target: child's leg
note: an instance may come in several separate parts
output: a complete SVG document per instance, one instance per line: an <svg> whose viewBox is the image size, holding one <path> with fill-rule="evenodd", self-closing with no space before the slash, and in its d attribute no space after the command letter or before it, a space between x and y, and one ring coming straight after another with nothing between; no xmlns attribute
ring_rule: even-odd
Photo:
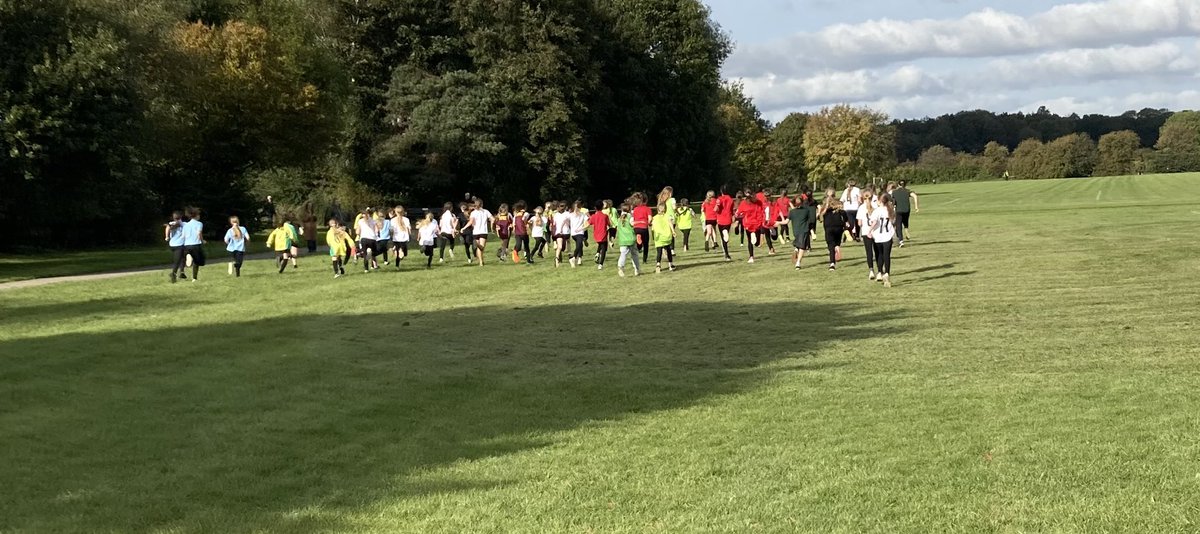
<svg viewBox="0 0 1200 534"><path fill-rule="evenodd" d="M281 273L285 270L288 264L289 256L288 252L280 252L277 259L277 263L279 267L278 272Z"/></svg>
<svg viewBox="0 0 1200 534"><path fill-rule="evenodd" d="M607 252L609 247L607 240L604 240L598 243L599 257L599 263L601 266L605 263L606 257Z"/></svg>
<svg viewBox="0 0 1200 534"><path fill-rule="evenodd" d="M674 260L674 248L672 245L668 245L666 248L665 246L668 263L673 268Z"/></svg>
<svg viewBox="0 0 1200 534"><path fill-rule="evenodd" d="M684 250L688 250L689 246L690 235L691 229L683 229L682 232L683 240L683 244Z"/></svg>
<svg viewBox="0 0 1200 534"><path fill-rule="evenodd" d="M664 250L667 247L661 246L657 246L656 249L656 264L661 264L663 254Z"/></svg>
<svg viewBox="0 0 1200 534"><path fill-rule="evenodd" d="M638 259L638 250L634 247L630 247L631 257L634 268L635 274L640 272L641 265Z"/></svg>
<svg viewBox="0 0 1200 534"><path fill-rule="evenodd" d="M623 270L625 266L627 257L629 253L629 247L625 246L620 246L620 252L618 262L618 269Z"/></svg>
<svg viewBox="0 0 1200 534"><path fill-rule="evenodd" d="M235 275L240 277L240 271L244 262L244 257L245 255L244 251L236 251L235 254L235 263L234 261Z"/></svg>
<svg viewBox="0 0 1200 534"><path fill-rule="evenodd" d="M869 239L864 241L864 245L866 260L866 264L870 272L875 273L875 264L874 243L873 239Z"/></svg>

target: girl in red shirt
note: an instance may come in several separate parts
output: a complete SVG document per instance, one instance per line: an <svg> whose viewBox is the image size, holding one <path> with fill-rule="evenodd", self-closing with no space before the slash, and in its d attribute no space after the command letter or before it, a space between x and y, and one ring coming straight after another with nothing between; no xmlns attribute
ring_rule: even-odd
<svg viewBox="0 0 1200 534"><path fill-rule="evenodd" d="M632 211L632 222L637 241L637 245L643 255L643 263L647 263L648 259L650 240L649 228L652 216L651 210L646 204L646 197L641 193L635 193L630 200L635 206Z"/></svg>
<svg viewBox="0 0 1200 534"><path fill-rule="evenodd" d="M729 251L729 242L730 230L733 224L734 208L734 200L728 195L724 186L721 187L721 195L717 198L715 209L717 229L717 233L720 239L726 262L732 261Z"/></svg>
<svg viewBox="0 0 1200 534"><path fill-rule="evenodd" d="M739 212L742 216L743 233L749 244L748 250L749 254L749 258L748 263L755 263L755 257L754 247L758 243L761 231L764 223L765 207L760 197L751 194L747 191L744 199L739 207Z"/></svg>
<svg viewBox="0 0 1200 534"><path fill-rule="evenodd" d="M704 219L705 253L716 247L717 217L717 201L714 191L707 191L705 200L701 203L701 209Z"/></svg>
<svg viewBox="0 0 1200 534"><path fill-rule="evenodd" d="M610 219L608 214L605 210L606 204L611 205L609 201L595 203L595 210L589 218L589 223L592 228L593 233L593 237L597 245L597 251L596 262L599 270L603 270L607 252L609 248L609 237Z"/></svg>

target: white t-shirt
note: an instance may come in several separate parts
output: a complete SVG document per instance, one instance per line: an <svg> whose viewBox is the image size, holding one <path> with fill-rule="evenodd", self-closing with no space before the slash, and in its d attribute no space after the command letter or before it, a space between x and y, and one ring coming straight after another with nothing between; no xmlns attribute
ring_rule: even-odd
<svg viewBox="0 0 1200 534"><path fill-rule="evenodd" d="M854 187L847 190L843 190L840 200L844 205L843 209L847 211L857 211L861 205L861 199L862 193L861 189L857 187Z"/></svg>
<svg viewBox="0 0 1200 534"><path fill-rule="evenodd" d="M870 220L871 212L870 210L863 209L856 212L856 222L860 230L860 234L865 235L869 231L871 222Z"/></svg>
<svg viewBox="0 0 1200 534"><path fill-rule="evenodd" d="M888 218L888 211L886 207L880 206L871 211L870 218L870 223L873 230L872 237L876 243L885 243L893 240L895 236L895 230L894 223Z"/></svg>
<svg viewBox="0 0 1200 534"><path fill-rule="evenodd" d="M490 231L489 223L493 217L489 210L483 209L476 209L471 213L470 218L472 225L472 233L476 238L486 237Z"/></svg>
<svg viewBox="0 0 1200 534"><path fill-rule="evenodd" d="M411 221L406 217L399 217L392 219L393 231L392 241L406 243L411 240Z"/></svg>
<svg viewBox="0 0 1200 534"><path fill-rule="evenodd" d="M440 230L448 234L453 232L454 225L457 220L457 218L452 211L445 211L441 216L440 222L438 226Z"/></svg>
<svg viewBox="0 0 1200 534"><path fill-rule="evenodd" d="M531 229L531 236L536 239L537 238L544 238L545 232L544 220L536 217L530 219Z"/></svg>
<svg viewBox="0 0 1200 534"><path fill-rule="evenodd" d="M557 235L565 235L569 233L570 229L571 214L567 212L556 212L553 216L553 232Z"/></svg>
<svg viewBox="0 0 1200 534"><path fill-rule="evenodd" d="M587 216L581 212L576 211L570 214L569 223L570 221L570 232L572 236L585 234L587 225Z"/></svg>
<svg viewBox="0 0 1200 534"><path fill-rule="evenodd" d="M437 221L430 221L429 223L421 227L418 231L419 244L422 246L433 246L435 243L437 235L439 231L439 225Z"/></svg>
<svg viewBox="0 0 1200 534"><path fill-rule="evenodd" d="M374 220L370 217L365 217L360 220L357 229L360 239L377 240L377 235Z"/></svg>

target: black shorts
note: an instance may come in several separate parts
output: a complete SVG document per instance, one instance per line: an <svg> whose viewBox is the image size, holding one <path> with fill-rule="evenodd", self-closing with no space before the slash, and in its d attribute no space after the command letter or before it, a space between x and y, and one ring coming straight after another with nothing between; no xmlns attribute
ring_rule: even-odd
<svg viewBox="0 0 1200 534"><path fill-rule="evenodd" d="M396 250L402 251L407 255L409 242L405 241L391 241L391 247L393 251L398 251Z"/></svg>
<svg viewBox="0 0 1200 534"><path fill-rule="evenodd" d="M193 265L200 266L205 266L206 260L203 247L200 245L186 245L184 248L184 255L191 255L193 260Z"/></svg>
<svg viewBox="0 0 1200 534"><path fill-rule="evenodd" d="M617 232L616 228L609 228L608 231L608 237L613 240L616 236L616 232Z"/></svg>
<svg viewBox="0 0 1200 534"><path fill-rule="evenodd" d="M718 228L721 231L728 231L730 230L732 226L731 224L727 224L721 225L719 223Z"/></svg>
<svg viewBox="0 0 1200 534"><path fill-rule="evenodd" d="M718 225L717 224L716 220L705 220L705 226L711 227L715 227Z"/></svg>
<svg viewBox="0 0 1200 534"><path fill-rule="evenodd" d="M570 240L570 236L567 234L555 234L554 236L554 240Z"/></svg>
<svg viewBox="0 0 1200 534"><path fill-rule="evenodd" d="M359 246L360 251L364 253L369 249L377 253L378 243L375 239L367 239L363 238L365 239L360 239Z"/></svg>

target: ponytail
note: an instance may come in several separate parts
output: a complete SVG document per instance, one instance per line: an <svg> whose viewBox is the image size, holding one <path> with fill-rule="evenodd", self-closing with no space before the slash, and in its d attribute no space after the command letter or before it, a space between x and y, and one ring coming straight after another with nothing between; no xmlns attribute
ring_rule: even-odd
<svg viewBox="0 0 1200 534"><path fill-rule="evenodd" d="M242 240L244 236L243 235L241 230L240 221L238 217L235 216L230 218L230 222L232 226L232 230L233 234L235 240Z"/></svg>

